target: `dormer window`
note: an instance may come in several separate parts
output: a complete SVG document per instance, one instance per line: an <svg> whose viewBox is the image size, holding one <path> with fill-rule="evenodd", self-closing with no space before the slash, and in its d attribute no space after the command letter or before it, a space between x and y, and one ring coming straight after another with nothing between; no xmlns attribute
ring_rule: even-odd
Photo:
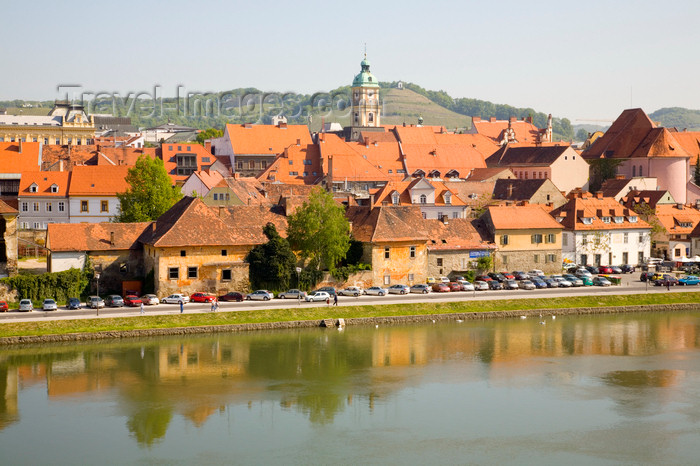
<svg viewBox="0 0 700 466"><path fill-rule="evenodd" d="M604 223L609 224L611 221L611 217L609 216L605 216L601 217L601 219Z"/></svg>
<svg viewBox="0 0 700 466"><path fill-rule="evenodd" d="M638 217L636 216L629 216L628 219L629 222L632 223L637 223L638 219Z"/></svg>
<svg viewBox="0 0 700 466"><path fill-rule="evenodd" d="M398 192L393 192L392 195L392 201L393 205L399 205L399 196Z"/></svg>
<svg viewBox="0 0 700 466"><path fill-rule="evenodd" d="M53 193L58 193L59 187L58 189L58 185L54 184L50 187L50 192Z"/></svg>
<svg viewBox="0 0 700 466"><path fill-rule="evenodd" d="M30 184L29 191L33 193L39 192L38 191L38 184L37 186L34 182L31 186Z"/></svg>
<svg viewBox="0 0 700 466"><path fill-rule="evenodd" d="M623 223L624 219L624 217L622 216L615 216L614 219L614 223L618 224Z"/></svg>
<svg viewBox="0 0 700 466"><path fill-rule="evenodd" d="M591 225L593 222L593 218L591 217L582 217L581 220L582 223L587 225Z"/></svg>
<svg viewBox="0 0 700 466"><path fill-rule="evenodd" d="M421 194L420 197L420 204L426 204L427 202L427 198L425 194Z"/></svg>
<svg viewBox="0 0 700 466"><path fill-rule="evenodd" d="M445 204L447 205L451 205L451 194L450 192L446 192L444 196Z"/></svg>
<svg viewBox="0 0 700 466"><path fill-rule="evenodd" d="M692 228L692 222L679 222L679 226L683 228Z"/></svg>

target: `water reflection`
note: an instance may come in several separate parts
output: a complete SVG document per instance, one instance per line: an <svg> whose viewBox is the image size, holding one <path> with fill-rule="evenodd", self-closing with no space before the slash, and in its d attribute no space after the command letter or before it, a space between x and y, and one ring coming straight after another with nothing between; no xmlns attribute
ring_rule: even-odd
<svg viewBox="0 0 700 466"><path fill-rule="evenodd" d="M700 313L570 317L561 317L540 326L538 319L432 324L416 326L350 327L342 332L321 329L142 340L104 344L62 345L3 349L0 359L0 431L22 422L20 402L24 390L44 388L49 402L92 400L109 400L126 420L126 428L138 445L153 446L164 440L176 417L181 417L196 429L202 429L213 415L225 413L230 406L247 406L250 411L256 403L272 401L284 411L300 414L315 426L331 425L339 414L347 411L372 413L378 401L388 399L398 392L427 383L443 384L484 381L492 387L523 384L533 374L545 374L545 386L570 387L573 394L583 374L594 374L601 383L600 392L590 391L587 396L600 396L615 403L622 416L639 417L668 394L639 396L639 391L651 388L667 390L682 382L688 369L682 365L684 353L697 350L700 332ZM579 359L583 356L646 357L636 369L620 370L610 366L610 359ZM457 364L458 370L447 370Z"/></svg>

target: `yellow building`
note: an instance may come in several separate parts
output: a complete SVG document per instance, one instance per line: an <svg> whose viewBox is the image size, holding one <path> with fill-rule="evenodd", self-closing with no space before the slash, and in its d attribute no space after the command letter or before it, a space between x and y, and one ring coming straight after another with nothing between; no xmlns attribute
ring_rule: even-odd
<svg viewBox="0 0 700 466"><path fill-rule="evenodd" d="M82 105L74 104L67 102L57 101L47 116L19 115L0 115L0 142L38 142L47 145L51 144L62 145L84 145L93 144L95 133L94 117L87 115Z"/></svg>

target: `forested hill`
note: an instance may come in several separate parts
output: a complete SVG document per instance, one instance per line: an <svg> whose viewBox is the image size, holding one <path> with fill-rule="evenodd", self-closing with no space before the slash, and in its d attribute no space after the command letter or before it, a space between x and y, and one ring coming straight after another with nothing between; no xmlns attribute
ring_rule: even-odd
<svg viewBox="0 0 700 466"><path fill-rule="evenodd" d="M687 129L690 130L700 130L700 110L695 110L678 107L673 107L669 108L662 108L648 115L652 121L659 123L665 127L675 127L679 130Z"/></svg>

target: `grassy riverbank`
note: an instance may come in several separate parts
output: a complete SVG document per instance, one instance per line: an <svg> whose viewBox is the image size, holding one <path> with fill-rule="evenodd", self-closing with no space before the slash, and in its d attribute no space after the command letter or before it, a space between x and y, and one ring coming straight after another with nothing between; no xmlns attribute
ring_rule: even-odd
<svg viewBox="0 0 700 466"><path fill-rule="evenodd" d="M337 308L292 306L281 309L209 313L162 315L92 319L58 320L15 323L9 322L0 324L0 337L43 335L62 335L74 333L89 333L109 331L124 331L167 328L266 323L273 322L316 320L327 318L350 318L462 313L523 310L645 305L654 304L698 303L699 293L685 293L621 295L594 296L511 300L465 301L445 303L428 303L356 306L341 306Z"/></svg>

